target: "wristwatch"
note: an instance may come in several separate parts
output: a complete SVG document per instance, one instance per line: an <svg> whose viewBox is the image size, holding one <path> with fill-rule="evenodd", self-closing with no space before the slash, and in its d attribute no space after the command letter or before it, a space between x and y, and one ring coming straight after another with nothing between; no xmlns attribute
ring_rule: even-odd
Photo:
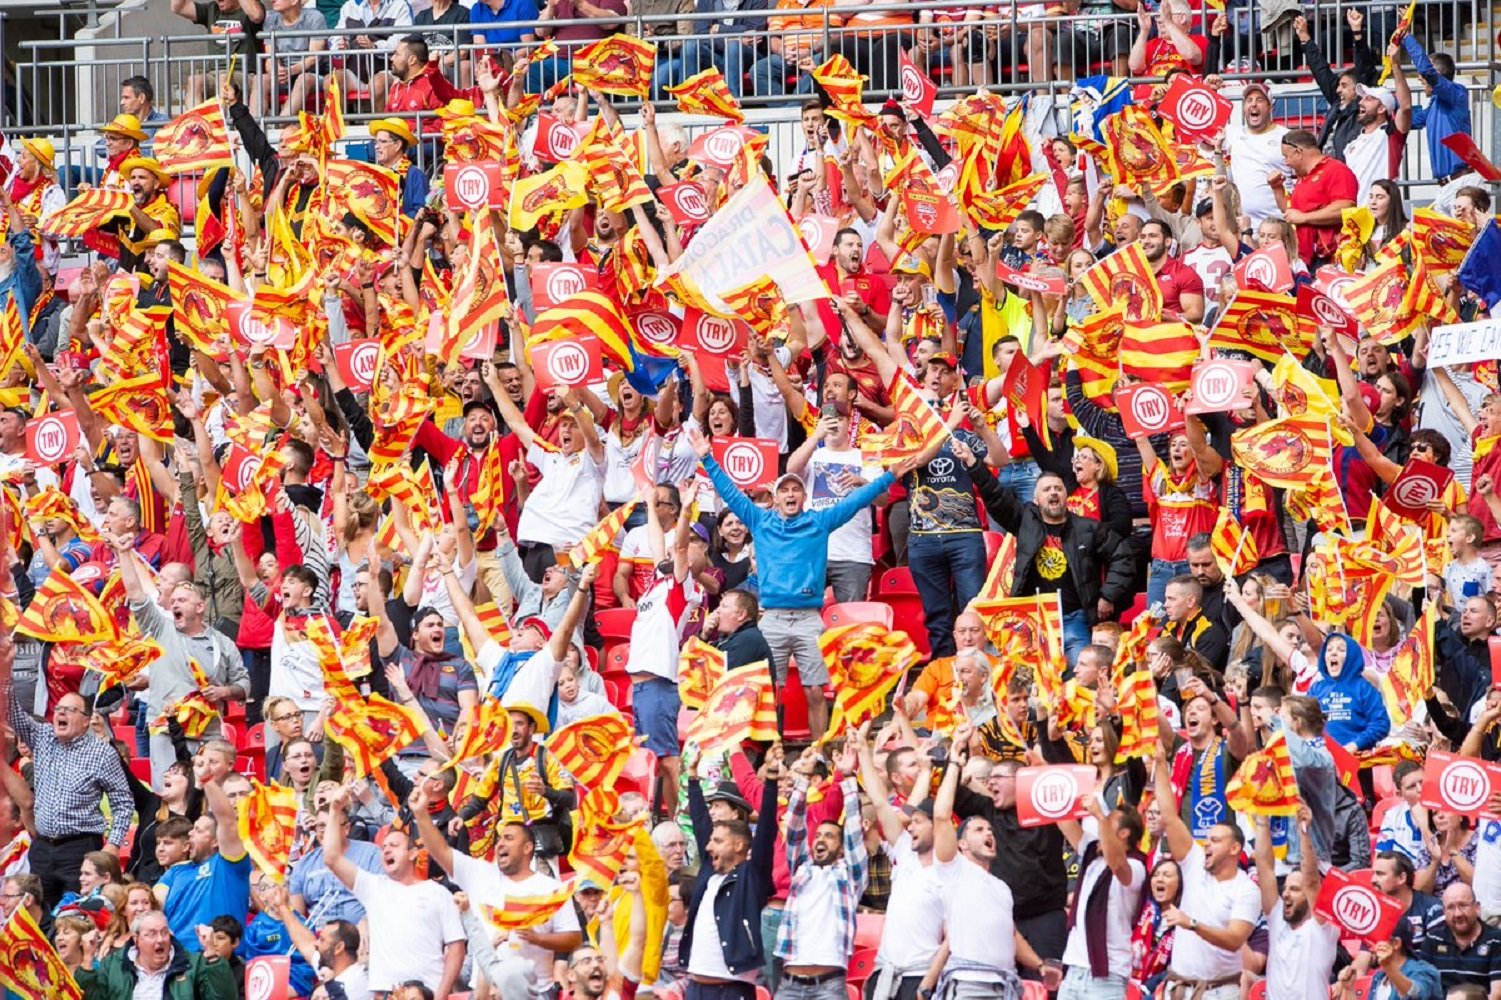
<svg viewBox="0 0 1501 1000"><path fill-rule="evenodd" d="M1189 929L1194 932L1197 933L1199 929L1199 921L1195 918L1191 918L1190 923Z"/></svg>

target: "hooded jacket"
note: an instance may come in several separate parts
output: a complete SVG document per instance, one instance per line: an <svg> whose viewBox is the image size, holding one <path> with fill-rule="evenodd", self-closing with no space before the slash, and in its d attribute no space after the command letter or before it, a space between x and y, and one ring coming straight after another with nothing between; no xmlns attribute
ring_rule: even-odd
<svg viewBox="0 0 1501 1000"><path fill-rule="evenodd" d="M1309 688L1309 695L1318 701L1326 716L1325 734L1327 738L1362 751L1370 749L1389 733L1389 718L1384 702L1376 688L1364 678L1365 658L1362 648L1346 635L1331 635L1325 640L1318 657L1319 679ZM1330 642L1337 640L1345 643L1346 651L1345 661L1337 678L1330 676L1327 665L1327 652Z"/></svg>

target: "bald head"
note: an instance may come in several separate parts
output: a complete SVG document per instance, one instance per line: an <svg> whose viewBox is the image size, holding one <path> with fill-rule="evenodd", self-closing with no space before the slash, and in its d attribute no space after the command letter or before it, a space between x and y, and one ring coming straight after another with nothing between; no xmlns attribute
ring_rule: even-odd
<svg viewBox="0 0 1501 1000"><path fill-rule="evenodd" d="M53 712L53 725L55 736L62 742L69 742L82 736L87 729L89 718L85 700L76 693L70 693L60 699Z"/></svg>

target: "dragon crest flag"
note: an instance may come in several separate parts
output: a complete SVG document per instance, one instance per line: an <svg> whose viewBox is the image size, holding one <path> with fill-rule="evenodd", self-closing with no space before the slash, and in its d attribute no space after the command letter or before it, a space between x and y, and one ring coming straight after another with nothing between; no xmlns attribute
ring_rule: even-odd
<svg viewBox="0 0 1501 1000"><path fill-rule="evenodd" d="M1263 749L1248 756L1226 786L1226 801L1232 809L1243 814L1272 816L1291 816L1296 814L1300 802L1297 785L1284 733L1278 733Z"/></svg>
<svg viewBox="0 0 1501 1000"><path fill-rule="evenodd" d="M581 88L622 96L648 97L654 68L656 51L654 44L626 35L612 35L591 44L577 51L573 58L572 73L574 83Z"/></svg>
<svg viewBox="0 0 1501 1000"><path fill-rule="evenodd" d="M18 906L0 933L0 982L22 1000L81 1000L82 993L74 979L25 906Z"/></svg>
<svg viewBox="0 0 1501 1000"><path fill-rule="evenodd" d="M634 749L631 726L619 713L582 718L557 730L546 741L547 748L559 765L581 785L589 789L611 787L623 772Z"/></svg>
<svg viewBox="0 0 1501 1000"><path fill-rule="evenodd" d="M106 642L114 638L116 630L108 614L96 598L86 590L61 566L54 569L40 587L16 626L14 631L48 642L65 642L88 643Z"/></svg>
<svg viewBox="0 0 1501 1000"><path fill-rule="evenodd" d="M721 674L707 697L704 707L695 717L687 734L687 742L694 742L704 754L723 747L733 747L747 739L770 742L778 738L775 692L768 663L763 660Z"/></svg>
<svg viewBox="0 0 1501 1000"><path fill-rule="evenodd" d="M188 110L161 127L156 133L152 141L155 158L169 174L194 173L234 164L222 106L216 98Z"/></svg>
<svg viewBox="0 0 1501 1000"><path fill-rule="evenodd" d="M299 805L297 792L289 786L267 785L252 780L252 792L237 803L237 823L240 836L252 860L259 869L278 883L283 883L297 830L296 822Z"/></svg>
<svg viewBox="0 0 1501 1000"><path fill-rule="evenodd" d="M819 637L819 646L829 670L836 697L825 739L874 717L884 710L886 696L920 658L911 638L904 632L891 630L880 624L865 622L828 629Z"/></svg>
<svg viewBox="0 0 1501 1000"><path fill-rule="evenodd" d="M698 114L724 118L736 124L744 124L745 115L719 68L711 66L678 84L666 87L666 92L677 98L680 111L687 114Z"/></svg>
<svg viewBox="0 0 1501 1000"><path fill-rule="evenodd" d="M1119 304L1125 320L1153 324L1160 318L1163 306L1162 290L1141 245L1138 241L1116 251L1092 266L1081 276L1080 281L1102 310Z"/></svg>
<svg viewBox="0 0 1501 1000"><path fill-rule="evenodd" d="M501 907L483 906L484 915L492 930L504 935L520 930L536 927L547 921L573 897L574 883L569 881L553 892L538 896L519 896L507 897Z"/></svg>
<svg viewBox="0 0 1501 1000"><path fill-rule="evenodd" d="M1331 452L1331 432L1327 419L1308 417L1286 417L1256 425L1235 433L1231 440L1232 453L1236 463L1271 486L1291 490L1305 490L1313 487L1320 474L1329 468Z"/></svg>

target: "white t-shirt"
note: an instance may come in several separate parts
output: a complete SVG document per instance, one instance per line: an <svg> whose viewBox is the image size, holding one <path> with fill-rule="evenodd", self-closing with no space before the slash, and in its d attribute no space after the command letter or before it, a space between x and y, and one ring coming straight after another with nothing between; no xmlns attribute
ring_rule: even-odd
<svg viewBox="0 0 1501 1000"><path fill-rule="evenodd" d="M1477 830L1478 842L1474 861L1472 887L1481 907L1482 915L1486 917L1501 913L1501 822L1487 819Z"/></svg>
<svg viewBox="0 0 1501 1000"><path fill-rule="evenodd" d="M1109 890L1106 929L1106 949L1111 970L1129 969L1132 960L1131 940L1135 915L1146 883L1146 868L1138 859L1128 859L1132 874L1131 885L1124 885L1117 879L1113 879ZM1102 853L1082 875L1078 887L1080 917L1070 931L1062 961L1067 966L1090 969L1090 958L1083 909L1101 878L1110 875ZM1077 848L1080 858L1090 844L1098 840L1098 820L1088 816L1083 823L1084 833Z"/></svg>
<svg viewBox="0 0 1501 1000"><path fill-rule="evenodd" d="M343 986L348 1000L371 1000L372 994L367 973L364 966L356 963L332 979Z"/></svg>
<svg viewBox="0 0 1501 1000"><path fill-rule="evenodd" d="M936 859L933 866L944 895L944 912L951 958L1014 972L1015 966L1015 929L1013 915L1013 896L1008 886L986 869L960 854L946 864ZM958 980L991 981L984 973L959 971L953 977Z"/></svg>
<svg viewBox="0 0 1501 1000"><path fill-rule="evenodd" d="M877 958L883 964L899 970L926 970L942 941L944 926L944 903L935 864L924 865L913 848L910 834L905 834L886 849L893 866L886 918Z"/></svg>
<svg viewBox="0 0 1501 1000"><path fill-rule="evenodd" d="M301 712L320 711L325 699L324 676L320 660L312 643L304 638L290 640L284 624L285 616L279 616L274 624L271 651L271 670L267 695L291 698ZM294 628L299 631L305 628L306 618L299 618Z"/></svg>
<svg viewBox="0 0 1501 1000"><path fill-rule="evenodd" d="M834 506L852 491L840 487L841 474L848 472L869 481L879 477L880 467L862 463L860 450L822 447L814 451L809 460L804 476L807 483L809 510L823 510ZM867 509L830 533L828 545L828 561L874 565L873 545L874 511Z"/></svg>
<svg viewBox="0 0 1501 1000"><path fill-rule="evenodd" d="M388 991L409 979L437 985L443 977L445 944L466 939L460 914L451 894L436 882L426 879L407 885L358 869L352 892L367 910L370 939L369 977L371 990Z"/></svg>
<svg viewBox="0 0 1501 1000"><path fill-rule="evenodd" d="M1206 302L1218 304L1220 284L1225 274L1231 272L1234 263L1229 253L1224 247L1217 244L1213 246L1202 244L1183 254L1182 262L1196 273L1203 284Z"/></svg>
<svg viewBox="0 0 1501 1000"><path fill-rule="evenodd" d="M1358 183L1356 205L1364 205L1369 191L1374 181L1382 179L1392 179L1391 160L1391 140L1385 127L1380 126L1369 132L1361 131L1344 147L1344 162L1354 174Z"/></svg>
<svg viewBox="0 0 1501 1000"><path fill-rule="evenodd" d="M693 946L686 962L690 975L723 980L734 980L753 983L758 979L760 969L751 969L738 975L731 972L726 964L715 918L713 903L726 877L723 873L712 872L709 878L693 927Z"/></svg>
<svg viewBox="0 0 1501 1000"><path fill-rule="evenodd" d="M1280 902L1268 916L1270 947L1266 969L1268 997L1290 1000L1324 1000L1328 995L1332 969L1340 936L1339 927L1310 914L1297 928L1292 927L1285 921Z"/></svg>
<svg viewBox="0 0 1501 1000"><path fill-rule="evenodd" d="M673 577L658 574L638 599L636 616L632 624L627 671L632 674L650 674L676 683L682 630L692 611L702 601L702 591L691 576L680 582Z"/></svg>
<svg viewBox="0 0 1501 1000"><path fill-rule="evenodd" d="M1245 872L1238 870L1230 880L1214 879L1205 868L1205 851L1196 843L1180 864L1183 886L1181 912L1203 924L1223 929L1238 919L1254 925L1262 914L1259 889ZM1212 946L1196 933L1181 929L1175 938L1170 969L1184 978L1212 981L1238 975L1242 968L1240 954Z"/></svg>
<svg viewBox="0 0 1501 1000"><path fill-rule="evenodd" d="M516 672L507 688L500 692L490 692L501 699L503 706L526 705L546 711L556 686L561 664L552 654L549 647L545 645L531 656ZM492 639L487 641L476 655L476 665L486 678L486 687L507 650Z"/></svg>
<svg viewBox="0 0 1501 1000"><path fill-rule="evenodd" d="M542 477L523 506L516 535L519 542L547 544L560 551L579 542L598 523L604 470L603 462L596 462L585 449L573 455L545 451L534 444L527 452L526 460L540 471Z"/></svg>
<svg viewBox="0 0 1501 1000"><path fill-rule="evenodd" d="M508 897L531 897L547 895L556 891L562 883L546 875L535 873L524 879L511 879L501 874L494 864L454 851L452 879L469 897L471 906L501 907ZM533 962L538 982L545 982L550 977L553 953L512 936L506 947L515 951L520 957ZM532 929L541 934L562 934L580 932L580 927L574 907L566 903L545 922ZM483 910L477 908L475 912L483 918Z"/></svg>
<svg viewBox="0 0 1501 1000"><path fill-rule="evenodd" d="M1261 134L1250 133L1242 123L1233 123L1227 127L1228 148L1230 152L1228 172L1240 195L1242 213L1249 216L1253 230L1266 217L1281 214L1266 178L1274 170L1281 172L1288 181L1294 179L1294 175L1281 153L1281 139L1288 131L1285 126L1275 125Z"/></svg>
<svg viewBox="0 0 1501 1000"><path fill-rule="evenodd" d="M418 607L431 607L439 612L446 626L459 628L460 622L443 579L442 571L435 566L424 574ZM457 576L460 585L466 593L471 592L476 581L478 565L477 559L471 559L469 563L463 565L456 556L451 567Z"/></svg>

